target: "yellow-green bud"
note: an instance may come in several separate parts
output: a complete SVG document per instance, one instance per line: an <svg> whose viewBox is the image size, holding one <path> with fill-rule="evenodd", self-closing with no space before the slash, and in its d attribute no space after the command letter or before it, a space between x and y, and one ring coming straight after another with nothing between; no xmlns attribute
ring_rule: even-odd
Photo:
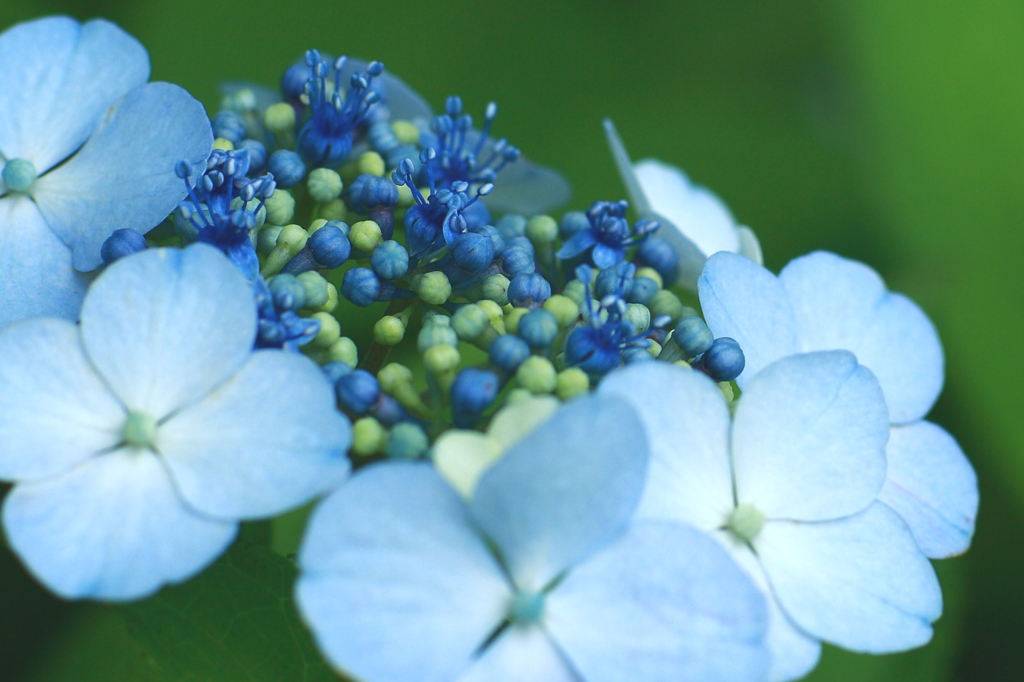
<svg viewBox="0 0 1024 682"><path fill-rule="evenodd" d="M738 505L731 513L726 525L727 529L739 538L747 542L752 541L760 532L764 526L765 518L763 513L751 504L744 503Z"/></svg>
<svg viewBox="0 0 1024 682"><path fill-rule="evenodd" d="M400 207L407 208L411 206L415 203L414 196L411 189L408 185L403 185L398 187L398 201L397 206Z"/></svg>
<svg viewBox="0 0 1024 682"><path fill-rule="evenodd" d="M361 155L357 162L358 174L369 174L377 176L383 176L386 170L385 162L378 152L370 151Z"/></svg>
<svg viewBox="0 0 1024 682"><path fill-rule="evenodd" d="M305 309L314 310L324 305L328 302L329 294L329 284L324 277L314 270L301 273L295 277L303 284L306 298L305 301Z"/></svg>
<svg viewBox="0 0 1024 682"><path fill-rule="evenodd" d="M568 298L576 303L578 306L582 304L586 298L586 290L584 284L578 280L573 279L565 286L561 295ZM577 314L579 314L579 310L577 308Z"/></svg>
<svg viewBox="0 0 1024 682"><path fill-rule="evenodd" d="M317 334L310 343L316 347L327 348L339 340L341 332L340 325L337 319L328 313L320 312L312 314L312 319L317 319L320 323L320 328Z"/></svg>
<svg viewBox="0 0 1024 682"><path fill-rule="evenodd" d="M441 305L446 302L451 295L452 291L451 285L447 277L443 272L436 271L430 272L416 278L413 283L414 290L421 299L430 304L437 305Z"/></svg>
<svg viewBox="0 0 1024 682"><path fill-rule="evenodd" d="M531 310L524 308L512 308L512 310L506 312L504 319L506 332L510 334L517 334L519 320Z"/></svg>
<svg viewBox="0 0 1024 682"><path fill-rule="evenodd" d="M370 253L383 242L382 232L378 224L372 220L365 220L356 223L351 226L349 234L349 239L353 247L365 253Z"/></svg>
<svg viewBox="0 0 1024 682"><path fill-rule="evenodd" d="M531 218L527 223L525 229L525 233L528 239L536 246L544 246L550 244L558 237L559 231L557 222L551 217L547 215L538 215Z"/></svg>
<svg viewBox="0 0 1024 682"><path fill-rule="evenodd" d="M404 365L395 361L386 365L378 372L377 379L381 389L385 392L392 395L403 387L412 383L414 376L412 371Z"/></svg>
<svg viewBox="0 0 1024 682"><path fill-rule="evenodd" d="M414 123L404 120L394 120L391 125L393 131L400 144L413 145L418 144L420 137L420 130Z"/></svg>
<svg viewBox="0 0 1024 682"><path fill-rule="evenodd" d="M496 302L499 305L503 306L508 304L508 297L507 292L510 281L505 275L497 273L487 277L482 283L481 292L484 299Z"/></svg>
<svg viewBox="0 0 1024 682"><path fill-rule="evenodd" d="M317 168L310 173L307 182L307 189L312 199L319 204L325 204L335 200L341 195L343 184L340 175L334 170L327 168Z"/></svg>
<svg viewBox="0 0 1024 682"><path fill-rule="evenodd" d="M400 318L390 315L386 315L378 320L374 325L373 332L375 341L380 344L386 346L392 346L398 344L403 340L405 332L405 326Z"/></svg>
<svg viewBox="0 0 1024 682"><path fill-rule="evenodd" d="M533 393L524 388L517 387L510 390L506 398L506 405L511 405L528 400L534 400L535 398Z"/></svg>
<svg viewBox="0 0 1024 682"><path fill-rule="evenodd" d="M501 306L495 302L490 300L480 300L476 305L486 312L491 325L499 334L505 334L504 317L504 312Z"/></svg>
<svg viewBox="0 0 1024 682"><path fill-rule="evenodd" d="M554 316L560 328L564 329L577 321L580 315L578 303L565 295L555 294L543 303L542 307Z"/></svg>
<svg viewBox="0 0 1024 682"><path fill-rule="evenodd" d="M374 417L363 417L353 422L352 439L352 450L353 454L366 457L382 451L386 445L387 433L383 426Z"/></svg>
<svg viewBox="0 0 1024 682"><path fill-rule="evenodd" d="M650 327L651 317L650 311L645 305L634 303L628 303L624 317L633 327L636 334L645 331Z"/></svg>
<svg viewBox="0 0 1024 682"><path fill-rule="evenodd" d="M645 277L654 281L660 290L663 286L663 280L660 274L652 268L648 267L641 267L636 272L635 277Z"/></svg>
<svg viewBox="0 0 1024 682"><path fill-rule="evenodd" d="M256 244L258 252L262 255L266 256L271 252L276 245L283 227L279 225L266 225L257 232L257 240Z"/></svg>
<svg viewBox="0 0 1024 682"><path fill-rule="evenodd" d="M531 356L520 365L516 372L516 378L522 387L534 394L545 394L553 392L557 386L557 372L550 361L540 356Z"/></svg>
<svg viewBox="0 0 1024 682"><path fill-rule="evenodd" d="M653 357L658 358L662 351L662 347L657 341L650 340L650 345L648 348L648 350Z"/></svg>
<svg viewBox="0 0 1024 682"><path fill-rule="evenodd" d="M718 382L718 386L721 392L725 398L727 402L732 403L735 398L735 392L733 386L731 382Z"/></svg>
<svg viewBox="0 0 1024 682"><path fill-rule="evenodd" d="M557 379L556 394L560 400L565 401L588 392L590 385L589 379L586 373L577 367L573 367L558 373Z"/></svg>
<svg viewBox="0 0 1024 682"><path fill-rule="evenodd" d="M668 315L671 319L671 326L677 324L682 318L685 312L685 308L674 293L666 289L662 289L655 293L648 303L648 307L652 316L659 317L663 315Z"/></svg>
<svg viewBox="0 0 1024 682"><path fill-rule="evenodd" d="M295 110L291 104L284 102L280 102L269 106L264 113L264 118L263 122L266 129L275 135L288 134L292 134L296 123Z"/></svg>
<svg viewBox="0 0 1024 682"><path fill-rule="evenodd" d="M471 341L481 336L490 326L490 320L486 311L478 305L470 304L461 307L456 311L451 321L451 325L461 339Z"/></svg>
<svg viewBox="0 0 1024 682"><path fill-rule="evenodd" d="M312 222L307 230L310 236L327 224L328 220L321 218Z"/></svg>
<svg viewBox="0 0 1024 682"><path fill-rule="evenodd" d="M333 220L344 221L347 216L347 208L344 202L339 198L324 204L320 205L318 215L325 220Z"/></svg>
<svg viewBox="0 0 1024 682"><path fill-rule="evenodd" d="M227 151L234 151L234 144L230 141L226 139L222 138L215 138L213 145L213 149Z"/></svg>
<svg viewBox="0 0 1024 682"><path fill-rule="evenodd" d="M272 225L286 225L291 221L294 215L295 203L295 199L288 190L277 189L271 197L266 200L265 205L267 212L266 222Z"/></svg>
<svg viewBox="0 0 1024 682"><path fill-rule="evenodd" d="M333 313L338 304L338 293L337 288L333 283L327 282L327 301L322 305L315 309L320 312Z"/></svg>
<svg viewBox="0 0 1024 682"><path fill-rule="evenodd" d="M324 362L330 362L337 361L342 362L354 369L358 364L358 351L355 343L349 337L341 337L330 346L327 351Z"/></svg>
<svg viewBox="0 0 1024 682"><path fill-rule="evenodd" d="M308 237L308 233L300 226L296 224L291 224L284 227L278 235L277 244L268 255L261 272L265 278L266 277L276 274L287 264L289 260L303 248Z"/></svg>
<svg viewBox="0 0 1024 682"><path fill-rule="evenodd" d="M428 373L438 375L453 372L457 369L461 361L461 355L456 347L441 344L429 347L423 355L425 368Z"/></svg>

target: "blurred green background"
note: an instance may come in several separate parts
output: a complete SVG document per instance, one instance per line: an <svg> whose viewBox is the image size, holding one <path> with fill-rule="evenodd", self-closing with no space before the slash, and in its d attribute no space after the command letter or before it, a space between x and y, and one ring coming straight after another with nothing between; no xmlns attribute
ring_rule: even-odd
<svg viewBox="0 0 1024 682"><path fill-rule="evenodd" d="M655 156L684 168L694 180L712 188L761 239L767 265L775 270L800 253L823 247L871 263L891 286L917 300L936 321L947 351L947 386L932 416L958 438L979 471L983 503L974 546L966 556L938 563L947 603L932 646L909 654L875 658L828 651L813 680L1021 680L1020 642L1024 641L1024 586L1020 581L1024 540L1024 425L1019 397L1024 365L1018 358L1024 308L1024 7L1020 0L832 0L682 2L548 1L420 3L176 2L0 0L0 26L49 13L110 17L149 48L155 79L178 83L215 109L218 81L244 79L275 85L282 69L309 47L383 61L439 109L447 94L460 94L474 114L493 98L502 106L496 129L536 160L562 170L574 187L573 209L624 195L602 138L600 119L613 117L634 158ZM0 556L0 680L131 680L140 655L121 622L101 606L60 602L37 588L5 549Z"/></svg>

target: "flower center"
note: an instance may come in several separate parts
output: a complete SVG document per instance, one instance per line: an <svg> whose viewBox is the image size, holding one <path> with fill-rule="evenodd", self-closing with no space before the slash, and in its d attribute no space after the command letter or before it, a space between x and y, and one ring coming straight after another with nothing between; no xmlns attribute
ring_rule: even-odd
<svg viewBox="0 0 1024 682"><path fill-rule="evenodd" d="M122 430L123 442L134 447L155 449L155 439L157 428L157 420L146 413L132 411L128 414Z"/></svg>
<svg viewBox="0 0 1024 682"><path fill-rule="evenodd" d="M2 172L2 179L4 184L10 190L16 192L27 192L31 187L38 176L35 166L30 162L24 159L15 158L8 161L4 166Z"/></svg>
<svg viewBox="0 0 1024 682"><path fill-rule="evenodd" d="M545 599L543 593L535 592L517 592L513 598L509 607L508 618L514 624L525 625L535 623L540 619L543 614Z"/></svg>
<svg viewBox="0 0 1024 682"><path fill-rule="evenodd" d="M753 505L744 503L737 506L731 514L726 525L727 529L740 539L746 542L750 542L760 533L765 521L764 514Z"/></svg>

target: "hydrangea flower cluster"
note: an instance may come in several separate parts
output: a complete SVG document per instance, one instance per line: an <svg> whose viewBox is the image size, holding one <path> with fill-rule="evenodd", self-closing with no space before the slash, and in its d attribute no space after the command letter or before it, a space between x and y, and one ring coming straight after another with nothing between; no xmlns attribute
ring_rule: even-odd
<svg viewBox="0 0 1024 682"><path fill-rule="evenodd" d="M973 469L951 435L925 419L943 385L943 350L927 316L865 265L823 252L797 258L776 276L763 267L759 242L714 195L661 161L632 162L610 121L605 130L630 201L594 198L588 210L548 214L569 199L566 181L493 134L498 106L487 104L480 130L453 95L439 116L386 66L312 51L284 71L279 90L235 83L211 118L179 87L149 83L143 48L110 23L51 18L16 26L0 35L0 52L12 66L0 78L0 126L2 266L0 304L0 478L13 484L3 501L2 524L12 549L42 584L67 599L132 600L200 574L234 540L240 521L271 518L302 504L316 503L299 553L295 601L325 659L340 673L374 681L630 680L779 681L799 679L815 667L823 642L866 654L901 651L927 644L943 603L931 560L963 553L970 544L979 500ZM29 46L45 39L59 48L44 59Z"/></svg>

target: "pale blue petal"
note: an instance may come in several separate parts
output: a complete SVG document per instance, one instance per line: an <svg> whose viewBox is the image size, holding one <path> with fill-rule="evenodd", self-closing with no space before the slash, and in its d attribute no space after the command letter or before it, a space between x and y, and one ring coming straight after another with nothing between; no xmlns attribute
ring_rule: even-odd
<svg viewBox="0 0 1024 682"><path fill-rule="evenodd" d="M687 525L659 522L638 522L616 541L569 572L547 598L543 622L562 651L588 682L674 682L681 679L708 682L736 682L764 680L769 660L763 641L768 620L764 596L721 546L709 536Z"/></svg>
<svg viewBox="0 0 1024 682"><path fill-rule="evenodd" d="M620 247L614 247L599 242L594 245L591 255L594 265L599 269L605 269L610 268L623 260L625 256L625 250Z"/></svg>
<svg viewBox="0 0 1024 682"><path fill-rule="evenodd" d="M741 544L731 535L725 532L718 532L715 537L730 549L732 558L742 567L764 595L768 612L768 625L765 644L769 654L769 663L767 677L767 682L786 682L804 677L816 666L820 658L822 647L820 642L804 633L782 612L762 567L757 558L746 544Z"/></svg>
<svg viewBox="0 0 1024 682"><path fill-rule="evenodd" d="M473 518L495 544L516 586L524 590L538 591L566 569L606 544L622 531L637 505L644 483L648 455L646 438L634 410L625 402L615 397L589 396L568 403L512 449L481 477L470 505Z"/></svg>
<svg viewBox="0 0 1024 682"><path fill-rule="evenodd" d="M486 206L493 212L515 212L527 215L532 215L547 212L568 202L571 195L571 188L567 180L558 172L550 168L533 163L523 155L517 161L506 166L497 176L493 192L482 199ZM488 143L479 157L485 159L489 156L489 149L492 145Z"/></svg>
<svg viewBox="0 0 1024 682"><path fill-rule="evenodd" d="M165 83L150 83L134 90L114 106L82 148L68 162L37 180L31 191L50 227L73 249L73 266L82 271L92 270L101 264L100 249L107 237L116 229L129 228L145 233L171 213L186 194L184 182L175 175L175 166L182 158L199 167L206 161L213 139L209 121L201 104L180 87Z"/></svg>
<svg viewBox="0 0 1024 682"><path fill-rule="evenodd" d="M732 453L738 503L751 503L769 518L817 521L845 516L862 510L874 500L885 481L886 469L885 447L889 433L888 416L883 396L874 376L846 351L830 351L789 356L768 367L750 383L736 406L732 437Z"/></svg>
<svg viewBox="0 0 1024 682"><path fill-rule="evenodd" d="M148 596L165 584L179 582L199 572L223 552L235 536L238 524L208 519L189 510L177 494L159 459L150 451L122 449L90 459L61 477L17 485L8 495L3 506L3 523L10 545L35 576L52 591L64 597L127 600Z"/></svg>
<svg viewBox="0 0 1024 682"><path fill-rule="evenodd" d="M722 526L734 506L732 473L729 456L729 433L731 418L727 405L717 386L702 373L659 362L632 365L612 372L600 383L598 394L619 396L633 405L642 422L650 449L647 483L636 514L640 518L682 521L705 530L713 530Z"/></svg>
<svg viewBox="0 0 1024 682"><path fill-rule="evenodd" d="M582 253L596 243L596 239L591 230L586 229L573 234L563 245L557 254L558 258L565 259L572 258Z"/></svg>
<svg viewBox="0 0 1024 682"><path fill-rule="evenodd" d="M379 76L374 78L372 89L379 91L382 95L382 103L386 105L391 112L393 120L402 120L427 123L435 117L428 103L401 79L387 69ZM342 83L348 83L352 76L358 72L366 73L369 62L351 57L346 59L344 67L340 73ZM272 101L280 101L280 94Z"/></svg>
<svg viewBox="0 0 1024 682"><path fill-rule="evenodd" d="M876 375L886 396L892 423L904 423L920 419L929 411L940 393L944 379L944 361L942 348L935 328L920 308L904 296L887 292L881 278L869 266L825 252L817 252L792 260L781 272L779 278L788 293L793 310L801 350L849 350Z"/></svg>
<svg viewBox="0 0 1024 682"><path fill-rule="evenodd" d="M7 196L0 199L0 328L25 317L51 316L73 321L77 319L82 302L91 278L74 271L71 262L71 253L67 246L50 230L35 204L26 196Z"/></svg>
<svg viewBox="0 0 1024 682"><path fill-rule="evenodd" d="M716 195L707 189L693 184L680 169L653 159L646 159L637 163L635 169L638 180L653 212L666 217L677 230L707 256L722 251L736 253L741 248L735 220L726 206ZM663 237L666 230L662 229L659 233Z"/></svg>
<svg viewBox="0 0 1024 682"><path fill-rule="evenodd" d="M939 426L924 420L913 424L892 427L887 448L889 476L878 498L897 512L909 526L922 552L930 558L946 558L968 550L974 530L979 498L976 473L954 438Z"/></svg>
<svg viewBox="0 0 1024 682"><path fill-rule="evenodd" d="M475 652L501 623L513 594L499 567L474 528L461 499L426 463L386 462L365 468L318 506L310 520L299 556L300 574L296 587L296 601L326 658L336 667L359 678L376 682L449 682L468 668Z"/></svg>
<svg viewBox="0 0 1024 682"><path fill-rule="evenodd" d="M899 517L884 504L874 503L862 513L835 521L816 523L768 521L753 543L784 612L808 634L853 651L868 653L886 653L906 650L926 644L932 636L931 623L940 616L942 608L941 590L930 561L918 550L911 532Z"/></svg>
<svg viewBox="0 0 1024 682"><path fill-rule="evenodd" d="M256 330L256 309L250 285L224 255L212 247L198 243L185 249L151 249L114 262L96 281L82 307L81 332L86 353L113 391L130 410L145 412L158 420L206 395L237 370L250 354Z"/></svg>
<svg viewBox="0 0 1024 682"><path fill-rule="evenodd" d="M339 484L348 475L349 463L345 455L352 438L349 422L336 408L333 389L317 366L306 357L277 350L256 351L239 371L207 396L171 417L159 427L156 446L163 456L182 495L195 508L214 517L238 519L271 516L299 505Z"/></svg>
<svg viewBox="0 0 1024 682"><path fill-rule="evenodd" d="M83 354L76 326L66 321L43 318L23 321L7 327L0 335L0 479L17 480L41 478L65 471L75 464L120 442L125 414Z"/></svg>
<svg viewBox="0 0 1024 682"><path fill-rule="evenodd" d="M132 89L146 82L149 76L149 57L139 42L112 23L96 19L81 25L68 17L50 17L17 25L0 35L0 96L0 153L8 158L24 158L32 162L39 173L44 173L81 146L109 106Z"/></svg>
<svg viewBox="0 0 1024 682"><path fill-rule="evenodd" d="M745 356L745 368L736 381L744 389L749 381L768 365L781 358L799 351L795 334L792 310L786 292L776 277L766 269L743 256L729 253L720 253L710 257L698 282L699 297L705 320L716 337L730 337L738 342Z"/></svg>
<svg viewBox="0 0 1024 682"><path fill-rule="evenodd" d="M467 673L457 678L455 682L585 682L571 668L564 656L541 628L534 626L508 628L487 648Z"/></svg>

